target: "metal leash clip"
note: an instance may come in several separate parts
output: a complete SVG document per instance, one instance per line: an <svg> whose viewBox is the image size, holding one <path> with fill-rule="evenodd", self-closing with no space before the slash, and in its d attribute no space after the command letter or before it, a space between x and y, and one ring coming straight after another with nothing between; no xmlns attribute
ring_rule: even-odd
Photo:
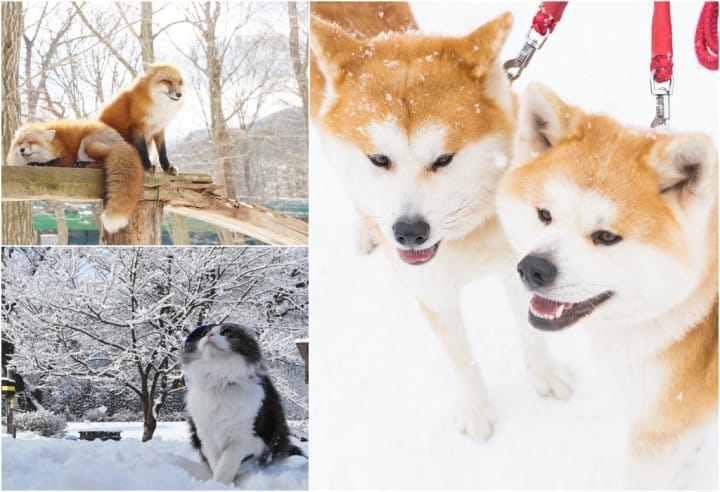
<svg viewBox="0 0 720 492"><path fill-rule="evenodd" d="M660 83L655 82L653 75L651 75L650 80L651 92L656 98L656 104L655 117L651 123L651 129L661 125L667 125L670 118L670 97L673 92L673 84L675 78L671 77L668 83L658 84Z"/></svg>
<svg viewBox="0 0 720 492"><path fill-rule="evenodd" d="M532 27L526 37L525 43L517 57L506 61L503 65L503 69L510 80L513 81L518 78L529 63L535 52L542 47L550 33L543 35L538 34Z"/></svg>

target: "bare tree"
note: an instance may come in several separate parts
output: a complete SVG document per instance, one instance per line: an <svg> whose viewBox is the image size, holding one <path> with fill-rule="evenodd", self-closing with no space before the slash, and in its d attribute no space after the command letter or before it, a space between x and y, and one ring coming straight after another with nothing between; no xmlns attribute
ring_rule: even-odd
<svg viewBox="0 0 720 492"><path fill-rule="evenodd" d="M298 16L297 2L288 2L287 6L289 23L290 31L289 29L288 44L293 66L293 69L297 83L297 90L298 94L301 99L304 115L305 128L307 129L307 123L309 115L308 110L308 96L309 98L307 73L308 69L308 55L307 36L301 36L300 24Z"/></svg>
<svg viewBox="0 0 720 492"><path fill-rule="evenodd" d="M20 44L22 33L23 19L22 2L3 2L1 11L2 17L2 51L3 107L2 116L3 158L9 149L14 134L20 123L19 74ZM3 202L2 207L2 244L34 244L34 238L32 218L32 207L30 202Z"/></svg>

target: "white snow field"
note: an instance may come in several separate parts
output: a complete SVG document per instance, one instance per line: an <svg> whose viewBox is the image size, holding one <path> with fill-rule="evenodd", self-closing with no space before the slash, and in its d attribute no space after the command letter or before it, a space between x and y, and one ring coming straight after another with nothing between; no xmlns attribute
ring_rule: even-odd
<svg viewBox="0 0 720 492"><path fill-rule="evenodd" d="M486 278L468 287L463 298L463 309L474 353L482 369L496 413L494 436L487 442L475 442L456 431L452 418L457 389L449 362L409 294L394 277L382 250L365 257L355 252L354 229L357 218L331 162L323 152L318 129L311 128L311 335L313 342L311 416L313 465L311 483L312 488L395 489L615 489L623 487L623 421L617 412L620 403L612 400L609 386L597 368L581 328L547 335L552 351L574 373L574 396L566 402L540 398L533 390L522 360L508 306L498 278ZM649 75L651 2L571 2L554 34L513 87L518 93L530 80L541 80L568 101L591 111L608 113L625 123L647 128L654 115L654 99L649 93ZM672 99L671 129L705 132L717 139L717 73L702 69L695 60L692 42L701 2L672 2L675 55L675 93ZM539 2L420 3L413 6L422 31L461 36L507 9L515 14L515 25L501 59L513 58L520 49ZM688 488L717 489L717 425L691 468L685 471L682 485Z"/></svg>
<svg viewBox="0 0 720 492"><path fill-rule="evenodd" d="M152 441L141 443L142 422L111 422L107 423L68 423L68 436L78 436L78 430L97 429L122 430L121 441L87 441L44 438L28 432L20 432L15 440L6 434L2 435L2 489L63 490L171 490L234 489L229 486L213 481L209 470L201 461L198 453L190 446L188 428L186 422L159 422ZM308 459L294 455L287 460L248 474L237 487L245 489L308 489ZM306 454L306 443L298 443Z"/></svg>

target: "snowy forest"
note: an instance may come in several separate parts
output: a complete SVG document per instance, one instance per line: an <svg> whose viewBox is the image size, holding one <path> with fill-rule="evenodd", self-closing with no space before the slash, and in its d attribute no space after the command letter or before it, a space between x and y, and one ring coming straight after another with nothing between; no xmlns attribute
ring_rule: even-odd
<svg viewBox="0 0 720 492"><path fill-rule="evenodd" d="M281 394L292 432L306 436L308 412L305 366L294 342L308 336L308 265L306 248L222 247L187 248L54 248L2 248L2 319L3 375L12 374L18 382L18 399L21 411L44 409L65 417L68 421L97 420L143 421L143 442L152 439L158 421L183 419L183 383L180 358L185 338L197 325L227 321L250 325L258 335L271 376Z"/></svg>

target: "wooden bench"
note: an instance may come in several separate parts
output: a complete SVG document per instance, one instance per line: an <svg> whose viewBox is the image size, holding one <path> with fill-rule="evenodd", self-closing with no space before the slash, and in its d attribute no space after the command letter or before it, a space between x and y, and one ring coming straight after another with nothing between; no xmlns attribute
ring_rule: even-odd
<svg viewBox="0 0 720 492"><path fill-rule="evenodd" d="M104 441L111 439L117 441L121 440L121 431L105 430L88 430L84 431L79 431L79 439L84 440L92 441L96 439L100 439Z"/></svg>

